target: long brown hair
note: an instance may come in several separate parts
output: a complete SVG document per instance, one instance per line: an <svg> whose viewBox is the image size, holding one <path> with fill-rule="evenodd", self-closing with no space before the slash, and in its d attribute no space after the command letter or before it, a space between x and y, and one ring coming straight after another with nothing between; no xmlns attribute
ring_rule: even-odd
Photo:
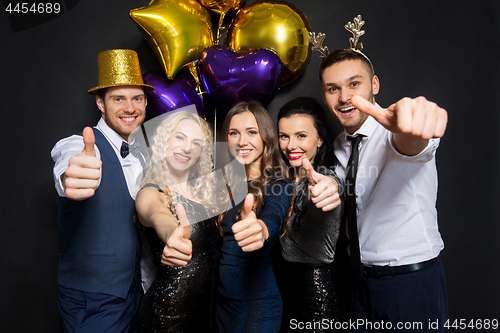
<svg viewBox="0 0 500 333"><path fill-rule="evenodd" d="M259 133L264 143L264 148L260 165L260 178L251 181L248 185L248 192L253 194L255 198L253 209L257 216L260 212L263 197L262 192L263 187L271 181L275 181L283 178L289 179L288 169L280 154L278 139L272 120L269 114L263 106L258 102L253 101L249 102L241 102L235 105L226 115L223 124L221 135L221 140L227 143L229 132L231 119L236 115L246 112L252 113L256 120L259 129ZM220 161L226 166L231 159L231 155L228 149L224 149L221 153ZM226 184L235 184L242 181L242 179L238 180L233 178L229 172L225 177ZM219 215L219 221L222 221L226 213ZM237 217L242 209L242 207L236 213Z"/></svg>

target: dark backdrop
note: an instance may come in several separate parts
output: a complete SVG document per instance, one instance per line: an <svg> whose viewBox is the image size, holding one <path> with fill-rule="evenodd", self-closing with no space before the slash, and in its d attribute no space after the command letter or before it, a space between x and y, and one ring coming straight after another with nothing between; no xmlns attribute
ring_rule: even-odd
<svg viewBox="0 0 500 333"><path fill-rule="evenodd" d="M448 128L437 154L439 177L438 211L440 228L445 244L442 254L447 276L450 306L449 319L500 319L498 279L500 275L499 227L499 145L500 39L500 2L496 0L443 1L433 0L408 1L390 0L293 0L294 4L307 16L313 31L326 33L326 43L330 50L347 47L349 34L342 26L360 13L365 21L364 50L372 59L381 83L381 91L377 97L378 103L385 107L405 96L415 97L422 95L444 107L449 113ZM93 97L86 95L86 90L97 85L96 57L98 52L114 48L130 48L138 51L143 73L160 68L151 50L128 15L129 10L149 4L147 0L104 1L100 0L64 1L63 14L45 23L46 15L23 23L8 17L5 11L0 14L1 82L1 110L4 123L0 136L1 175L3 184L0 203L2 264L0 281L1 287L0 332L62 332L56 301L58 252L60 248L50 152L56 141L97 122L99 115ZM305 73L297 80L278 92L268 109L274 118L283 103L299 95L312 96L322 100L318 77L319 53L315 52ZM329 124L335 136L341 131L332 119Z"/></svg>

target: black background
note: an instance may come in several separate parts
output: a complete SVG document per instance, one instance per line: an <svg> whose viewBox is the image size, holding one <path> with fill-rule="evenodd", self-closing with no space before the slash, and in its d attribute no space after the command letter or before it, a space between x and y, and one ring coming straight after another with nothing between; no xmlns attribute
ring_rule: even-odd
<svg viewBox="0 0 500 333"><path fill-rule="evenodd" d="M500 125L498 101L500 90L500 0L443 1L437 0L408 1L390 0L290 0L306 15L313 31L326 33L325 43L331 50L347 47L350 34L342 27L360 13L365 21L364 50L371 58L381 82L381 90L376 100L380 105L387 106L403 97L425 96L447 110L449 115L448 127L437 154L439 181L438 209L440 230L445 243L442 254L448 282L450 319L500 319L498 280L500 276L499 225L499 133ZM99 114L93 97L86 94L86 90L97 85L97 55L100 51L116 48L131 48L138 52L143 73L161 69L153 53L128 15L130 10L147 5L148 1L130 0L110 1L67 1L63 14L50 20L42 17L36 25L22 29L14 16L0 13L0 45L1 112L3 127L0 133L0 172L3 186L0 203L1 289L0 332L62 332L56 301L58 255L60 242L56 219L55 193L52 177L51 149L59 139L80 131L84 126L97 124ZM274 120L279 109L286 101L297 96L312 96L322 100L318 75L319 53L315 52L305 73L297 80L278 92L268 108ZM329 124L334 136L342 130L331 118ZM215 24L219 15L213 14Z"/></svg>

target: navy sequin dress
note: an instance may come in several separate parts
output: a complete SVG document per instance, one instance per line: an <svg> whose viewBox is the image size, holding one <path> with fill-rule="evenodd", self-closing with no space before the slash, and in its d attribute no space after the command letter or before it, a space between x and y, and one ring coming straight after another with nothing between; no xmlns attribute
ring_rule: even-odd
<svg viewBox="0 0 500 333"><path fill-rule="evenodd" d="M191 225L191 235L190 239L193 247L192 258L185 267L172 267L160 263L162 252L166 244L159 239L154 228L143 228L146 237L151 247L155 263L159 267L154 281L144 296L140 305L139 314L141 332L181 332L186 333L215 332L215 300L218 251L221 236L214 220L210 218L205 208L200 204L183 197L179 195L179 201L184 207L189 221L201 221Z"/></svg>
<svg viewBox="0 0 500 333"><path fill-rule="evenodd" d="M262 333L279 332L282 316L282 300L277 285L272 266L272 250L279 238L282 223L288 212L293 194L293 186L290 181L273 179L262 188L263 199L260 214L256 217L265 223L269 232L269 237L266 241L263 248L252 252L243 252L235 240L231 228L235 221L235 212L240 208L241 204L229 210L222 222L223 236L219 274L220 278L216 308L217 332L238 333L246 332L253 333L258 332Z"/></svg>

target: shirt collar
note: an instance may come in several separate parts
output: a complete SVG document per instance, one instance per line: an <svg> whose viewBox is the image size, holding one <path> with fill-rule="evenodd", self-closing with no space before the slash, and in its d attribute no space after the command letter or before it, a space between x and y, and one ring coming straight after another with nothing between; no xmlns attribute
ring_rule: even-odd
<svg viewBox="0 0 500 333"><path fill-rule="evenodd" d="M101 118L96 126L103 134L114 147L119 150L121 147L123 141L125 141L121 136L108 126L108 124L103 120L105 119Z"/></svg>

